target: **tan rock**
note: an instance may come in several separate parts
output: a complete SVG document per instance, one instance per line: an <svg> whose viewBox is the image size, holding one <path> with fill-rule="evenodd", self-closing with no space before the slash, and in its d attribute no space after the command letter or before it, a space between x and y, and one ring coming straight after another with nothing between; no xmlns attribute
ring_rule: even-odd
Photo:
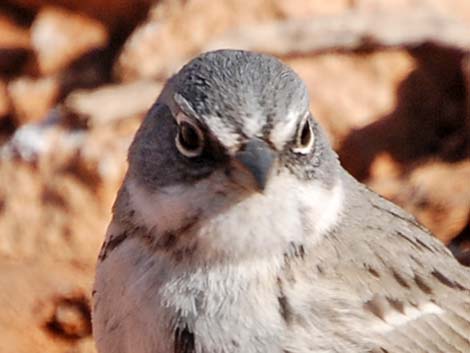
<svg viewBox="0 0 470 353"><path fill-rule="evenodd" d="M448 17L455 18L468 23L470 20L470 2L463 0L428 0L431 2L431 6L437 11L447 15Z"/></svg>
<svg viewBox="0 0 470 353"><path fill-rule="evenodd" d="M89 305L95 262L110 215L111 206L118 186L124 173L126 151L140 119L128 119L88 131L70 131L53 124L29 124L17 130L11 141L0 150L0 226L1 232L0 243L0 281L9 285L0 285L0 337L3 350L21 353L46 351L54 353L73 351L79 353L95 353L95 348L90 332ZM57 121L59 117L51 117L51 122Z"/></svg>
<svg viewBox="0 0 470 353"><path fill-rule="evenodd" d="M57 79L50 77L45 77L36 79L25 77L21 77L11 81L8 85L8 94L11 99L11 103L13 107L15 118L18 124L23 124L36 121L41 120L54 105L58 97L60 89Z"/></svg>
<svg viewBox="0 0 470 353"><path fill-rule="evenodd" d="M32 11L36 11L46 6L61 6L73 12L83 13L90 17L98 19L114 30L121 29L127 29L143 18L152 0L82 0L78 1L74 0L9 0L9 2L17 5Z"/></svg>
<svg viewBox="0 0 470 353"><path fill-rule="evenodd" d="M470 211L469 213L467 227L463 231L458 237L453 239L451 244L449 246L454 255L460 263L466 266L470 267Z"/></svg>
<svg viewBox="0 0 470 353"><path fill-rule="evenodd" d="M468 159L458 163L429 162L400 176L389 176L370 180L369 185L376 191L400 205L413 214L427 227L443 241L448 243L463 231L470 220L470 190L468 186L470 178L470 161Z"/></svg>
<svg viewBox="0 0 470 353"><path fill-rule="evenodd" d="M162 83L150 81L138 81L133 83L103 86L101 88L93 90L79 90L72 93L66 98L64 106L66 113L71 115L76 118L86 122L90 126L94 126L112 123L125 118L145 113L155 101L162 87ZM126 104L121 103L126 101Z"/></svg>
<svg viewBox="0 0 470 353"><path fill-rule="evenodd" d="M428 226L440 239L447 243L451 240L463 230L469 221L470 209L470 190L469 186L470 174L470 161L469 160L454 164L430 164L413 172L410 178L411 190L413 197L413 203L408 209L424 224Z"/></svg>
<svg viewBox="0 0 470 353"><path fill-rule="evenodd" d="M161 78L176 70L189 57L200 51L209 41L233 27L281 18L283 13L278 6L279 1L262 0L246 1L230 0L226 1L208 0L173 1L168 0L158 2L151 10L148 21L135 30L127 41L116 65L117 76L125 80L131 80L139 78Z"/></svg>
<svg viewBox="0 0 470 353"><path fill-rule="evenodd" d="M0 334L2 345L2 351L21 353L41 352L60 353L73 351L79 353L95 353L93 339L89 333L79 337L65 337L54 330L53 325L56 314L62 319L61 323L69 322L68 328L76 327L80 330L75 332L87 332L85 323L81 319L81 315L62 313L57 312L68 308L63 308L63 303L69 301L73 303L83 303L83 313L89 312L89 308L85 304L90 300L93 271L92 266L82 263L71 264L66 262L52 261L46 257L40 261L30 262L16 262L0 257L0 265L3 270L0 274L0 283L2 283L0 294L0 303L2 307L0 314Z"/></svg>
<svg viewBox="0 0 470 353"><path fill-rule="evenodd" d="M289 58L284 59L299 74L306 83L310 94L312 112L328 131L333 144L337 147L341 142L352 130L364 127L393 110L396 104L396 88L399 83L408 76L415 66L415 59L405 50L397 49L395 50L379 50L368 53L322 53L310 56Z"/></svg>
<svg viewBox="0 0 470 353"><path fill-rule="evenodd" d="M56 123L61 121L60 110L54 110L47 118L48 123L27 124L17 130L12 139L0 149L0 267L4 270L0 274L0 283L8 283L8 287L0 284L0 337L2 350L21 353L45 351L56 353L71 351L79 353L96 353L90 331L90 297L95 263L110 216L111 208L118 187L125 172L127 149L141 118L117 119L110 120L105 124L92 125L90 130L70 130ZM136 98L133 94L118 95L123 107Z"/></svg>
<svg viewBox="0 0 470 353"><path fill-rule="evenodd" d="M37 16L31 28L31 34L32 46L36 53L38 60L39 68L42 74L46 75L56 73L66 67L82 55L94 49L102 47L106 45L108 40L108 34L105 27L99 22L83 15L58 8L50 7L42 8Z"/></svg>
<svg viewBox="0 0 470 353"><path fill-rule="evenodd" d="M11 108L10 101L10 100L7 94L7 86L5 82L1 80L0 81L0 120L5 117L9 113Z"/></svg>
<svg viewBox="0 0 470 353"><path fill-rule="evenodd" d="M15 49L13 48L30 49L30 43L29 32L27 28L21 26L16 23L9 17L4 13L0 12L0 49Z"/></svg>
<svg viewBox="0 0 470 353"><path fill-rule="evenodd" d="M18 71L31 55L31 49L28 29L17 24L13 20L0 10L0 74L9 75Z"/></svg>
<svg viewBox="0 0 470 353"><path fill-rule="evenodd" d="M72 340L86 337L91 335L91 312L88 297L89 297L88 293L79 293L75 294L72 294L67 297L56 298L54 301L54 305L53 310L47 321L47 328L53 333L63 338Z"/></svg>
<svg viewBox="0 0 470 353"><path fill-rule="evenodd" d="M294 1L274 0L279 12L283 18L295 18L297 19L321 16L339 14L356 6L353 1L347 0L331 0L327 1L321 0L298 0Z"/></svg>
<svg viewBox="0 0 470 353"><path fill-rule="evenodd" d="M403 172L402 166L395 160L393 158L390 154L386 152L382 152L377 155L371 165L370 170L370 179L375 180L373 179L397 178L401 176Z"/></svg>
<svg viewBox="0 0 470 353"><path fill-rule="evenodd" d="M127 150L139 119L132 119L112 126L107 125L99 129L88 131L70 131L54 124L30 124L18 129L11 141L1 149L0 158L0 198L2 206L0 212L0 226L2 233L0 240L0 257L20 259L35 259L39 256L74 262L93 264L95 260L110 214L111 207L116 190L124 172ZM51 122L58 118L50 117Z"/></svg>
<svg viewBox="0 0 470 353"><path fill-rule="evenodd" d="M466 50L470 47L470 24L424 9L405 12L373 12L351 11L335 16L313 17L305 19L291 19L286 21L266 23L241 27L228 32L208 43L204 50L219 48L239 48L264 52L279 56L303 55L340 49L345 50L353 50L389 47L394 48L398 46L415 47L428 41L438 45L451 46L457 49Z"/></svg>
<svg viewBox="0 0 470 353"><path fill-rule="evenodd" d="M405 0L401 6L392 7L403 11L385 11L391 6L384 6L372 11L360 10L371 8L358 1L354 6L349 2L340 0L326 3L312 2L290 2L259 0L248 3L235 1L201 1L193 0L184 3L163 1L154 6L148 21L135 31L126 43L116 66L116 71L119 77L126 80L139 78L164 77L174 71L190 57L199 52L221 48L240 48L270 53L279 56L289 56L342 48L342 50L369 47L378 44L383 47L412 46L429 41L464 48L470 46L470 27L430 8L413 6ZM356 11L345 11L355 6ZM318 16L327 14L331 16Z"/></svg>

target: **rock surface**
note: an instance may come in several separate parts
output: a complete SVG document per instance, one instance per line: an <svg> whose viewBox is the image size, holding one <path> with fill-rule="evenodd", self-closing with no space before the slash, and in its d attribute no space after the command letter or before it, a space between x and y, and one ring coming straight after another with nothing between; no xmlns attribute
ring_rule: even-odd
<svg viewBox="0 0 470 353"><path fill-rule="evenodd" d="M31 52L31 48L30 37L28 29L10 16L8 12L4 11L3 12L0 6L0 75L5 76L9 76L15 73L27 60L30 56Z"/></svg>
<svg viewBox="0 0 470 353"><path fill-rule="evenodd" d="M104 86L95 90L78 90L68 96L64 105L66 112L78 120L83 122L92 127L100 125L108 124L140 114L145 113L155 101L162 87L161 83L149 81L138 81L130 83ZM127 102L126 106L120 103Z"/></svg>
<svg viewBox="0 0 470 353"><path fill-rule="evenodd" d="M152 0L98 0L82 0L78 1L74 0L8 0L6 1L20 8L35 12L47 6L62 7L76 13L86 14L88 17L92 17L107 25L111 30L126 30L137 23L145 14Z"/></svg>
<svg viewBox="0 0 470 353"><path fill-rule="evenodd" d="M374 171L369 184L372 188L395 203L403 205L405 209L416 216L419 221L427 226L434 234L438 234L440 239L448 244L461 233L470 222L470 188L468 184L470 177L470 159L456 163L430 162L407 171L400 170L398 165L388 156L383 155L375 159L371 167Z"/></svg>
<svg viewBox="0 0 470 353"><path fill-rule="evenodd" d="M59 94L59 84L55 78L46 76L36 79L28 77L18 77L8 83L8 95L10 99L17 125L35 122L41 120L46 116L48 112L55 104Z"/></svg>
<svg viewBox="0 0 470 353"><path fill-rule="evenodd" d="M7 94L7 87L5 83L5 82L0 80L0 120L5 118L10 112L10 103L11 105L9 98Z"/></svg>
<svg viewBox="0 0 470 353"><path fill-rule="evenodd" d="M293 67L307 83L311 96L312 111L325 127L345 167L355 176L383 195L411 212L451 248L462 263L470 265L470 92L470 6L467 0L354 0L312 1L256 0L252 2L204 0L162 0L154 3L147 13L150 1L9 0L0 6L0 266L0 352L95 352L91 334L89 302L95 262L109 218L115 194L126 168L126 150L143 116L161 89L164 81L190 57L207 48L238 47L258 50L276 55Z"/></svg>
<svg viewBox="0 0 470 353"><path fill-rule="evenodd" d="M56 73L62 70L82 55L94 49L102 47L106 45L108 40L108 34L105 27L97 21L75 13L58 8L50 7L44 7L38 14L31 28L31 36L32 46L36 54L40 72L44 75L48 75Z"/></svg>

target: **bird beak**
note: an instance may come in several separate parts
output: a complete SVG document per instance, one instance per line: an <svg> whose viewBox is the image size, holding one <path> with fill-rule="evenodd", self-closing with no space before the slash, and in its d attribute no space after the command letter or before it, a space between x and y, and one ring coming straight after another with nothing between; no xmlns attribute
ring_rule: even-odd
<svg viewBox="0 0 470 353"><path fill-rule="evenodd" d="M258 192L263 192L266 186L275 158L275 153L266 142L256 138L252 138L244 147L244 148L235 155L236 164L241 166L245 175L248 171L250 181L244 176L236 178L238 183L253 189L253 188Z"/></svg>

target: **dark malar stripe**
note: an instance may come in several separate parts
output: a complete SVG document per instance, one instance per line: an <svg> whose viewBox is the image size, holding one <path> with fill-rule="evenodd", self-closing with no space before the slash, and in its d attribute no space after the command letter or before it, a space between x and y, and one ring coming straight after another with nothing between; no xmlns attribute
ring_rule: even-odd
<svg viewBox="0 0 470 353"><path fill-rule="evenodd" d="M98 258L100 262L104 261L110 252L111 252L121 244L127 237L127 233L123 231L123 233L116 236L112 234L109 237L108 241L106 241L103 245Z"/></svg>
<svg viewBox="0 0 470 353"><path fill-rule="evenodd" d="M279 292L277 298L279 305L279 312L286 325L290 325L290 322L291 324L293 318L293 314L292 309L288 300L288 299L284 293L282 282L282 281L279 277L277 280L278 286L278 290Z"/></svg>
<svg viewBox="0 0 470 353"><path fill-rule="evenodd" d="M175 331L174 346L174 353L195 353L195 345L194 334L186 327L182 329L178 327Z"/></svg>

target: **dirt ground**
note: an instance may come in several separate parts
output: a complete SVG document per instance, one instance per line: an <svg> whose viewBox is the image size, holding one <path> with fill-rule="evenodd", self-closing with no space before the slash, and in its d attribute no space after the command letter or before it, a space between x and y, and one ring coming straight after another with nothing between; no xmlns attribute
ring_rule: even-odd
<svg viewBox="0 0 470 353"><path fill-rule="evenodd" d="M237 48L261 51L277 56L294 68L306 82L310 92L312 112L325 128L343 164L354 176L412 213L448 245L462 263L470 266L470 2L466 0L256 0L252 1L184 0L4 0L0 7L0 352L30 353L39 352L95 352L91 331L89 302L95 263L110 215L115 194L126 168L126 151L136 129L167 78L191 57L202 51L218 48Z"/></svg>

